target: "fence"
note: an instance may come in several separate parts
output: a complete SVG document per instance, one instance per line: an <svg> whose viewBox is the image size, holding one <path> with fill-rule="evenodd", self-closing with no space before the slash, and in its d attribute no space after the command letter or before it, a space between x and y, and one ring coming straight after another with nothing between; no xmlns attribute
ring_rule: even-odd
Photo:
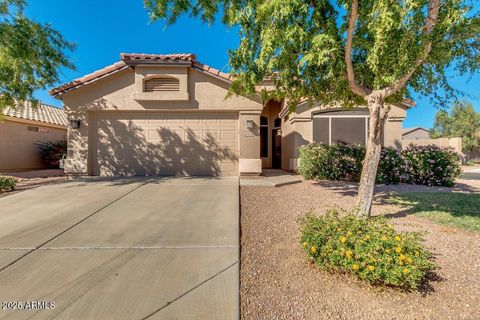
<svg viewBox="0 0 480 320"><path fill-rule="evenodd" d="M462 138L460 137L455 137L453 138L448 138L426 139L403 139L402 142L402 148L406 148L407 147L411 144L423 146L430 145L436 145L442 147L450 147L452 148L459 153L462 153Z"/></svg>

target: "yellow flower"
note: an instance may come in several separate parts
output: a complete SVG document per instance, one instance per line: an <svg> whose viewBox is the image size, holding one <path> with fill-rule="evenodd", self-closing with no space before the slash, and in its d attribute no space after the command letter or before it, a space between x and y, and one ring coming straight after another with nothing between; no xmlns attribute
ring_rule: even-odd
<svg viewBox="0 0 480 320"><path fill-rule="evenodd" d="M348 231L347 234L348 236L352 236L350 235L354 234L350 231Z"/></svg>
<svg viewBox="0 0 480 320"><path fill-rule="evenodd" d="M342 236L340 239L341 242L344 243L348 240L347 239L345 236Z"/></svg>
<svg viewBox="0 0 480 320"><path fill-rule="evenodd" d="M398 254L399 253L402 251L401 247L396 247L395 250Z"/></svg>
<svg viewBox="0 0 480 320"><path fill-rule="evenodd" d="M314 246L313 245L310 249L311 253L315 254L317 252L317 248Z"/></svg>
<svg viewBox="0 0 480 320"><path fill-rule="evenodd" d="M416 251L415 254L417 256L419 256L419 251Z"/></svg>
<svg viewBox="0 0 480 320"><path fill-rule="evenodd" d="M410 270L406 268L402 271L405 273L409 273L410 271Z"/></svg>
<svg viewBox="0 0 480 320"><path fill-rule="evenodd" d="M406 256L402 254L399 256L400 261L401 260L405 260L406 258Z"/></svg>
<svg viewBox="0 0 480 320"><path fill-rule="evenodd" d="M381 240L385 241L389 239L385 236L383 236L382 235Z"/></svg>
<svg viewBox="0 0 480 320"><path fill-rule="evenodd" d="M351 255L354 253L350 250L347 250L346 253L346 255Z"/></svg>
<svg viewBox="0 0 480 320"><path fill-rule="evenodd" d="M352 269L356 271L357 270L359 269L359 265L357 264L353 264L352 267Z"/></svg>
<svg viewBox="0 0 480 320"><path fill-rule="evenodd" d="M308 245L308 243L306 242L305 243L304 241L303 246L305 249Z"/></svg>
<svg viewBox="0 0 480 320"><path fill-rule="evenodd" d="M413 260L409 257L408 259L407 257L407 262L410 264L412 264Z"/></svg>
<svg viewBox="0 0 480 320"><path fill-rule="evenodd" d="M375 269L376 268L372 265L369 265L368 268L369 271L374 271Z"/></svg>
<svg viewBox="0 0 480 320"><path fill-rule="evenodd" d="M399 265L403 266L404 264L402 260L401 262L400 260Z"/></svg>
<svg viewBox="0 0 480 320"><path fill-rule="evenodd" d="M365 238L367 240L369 240L371 238L370 235L366 235Z"/></svg>

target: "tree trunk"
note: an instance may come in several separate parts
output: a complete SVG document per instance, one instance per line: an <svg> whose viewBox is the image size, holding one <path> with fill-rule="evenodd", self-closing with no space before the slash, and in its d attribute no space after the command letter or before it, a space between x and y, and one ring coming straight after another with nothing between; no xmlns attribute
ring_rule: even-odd
<svg viewBox="0 0 480 320"><path fill-rule="evenodd" d="M384 97L377 92L372 92L367 98L369 112L370 116L369 121L369 129L365 158L363 164L357 199L357 205L363 214L370 216L376 178L377 170L381 154L382 141L382 135L385 121L387 116L387 112L384 107Z"/></svg>

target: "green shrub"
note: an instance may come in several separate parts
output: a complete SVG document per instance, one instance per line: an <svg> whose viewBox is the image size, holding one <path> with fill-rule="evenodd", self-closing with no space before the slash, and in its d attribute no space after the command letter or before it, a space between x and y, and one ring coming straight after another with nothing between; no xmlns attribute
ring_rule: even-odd
<svg viewBox="0 0 480 320"><path fill-rule="evenodd" d="M402 151L402 156L405 163L405 174L402 180L407 183L416 184L444 186L450 187L454 185L455 179L461 176L462 172L461 167L461 156L451 148L442 148L435 145L421 146L411 145Z"/></svg>
<svg viewBox="0 0 480 320"><path fill-rule="evenodd" d="M342 145L338 144L330 146L323 144L310 144L300 148L299 173L307 179L336 180L359 181L365 150L361 145Z"/></svg>
<svg viewBox="0 0 480 320"><path fill-rule="evenodd" d="M298 167L298 173L306 179L321 179L320 177L325 175L321 171L324 167L328 146L324 144L314 144L312 143L299 148L300 156Z"/></svg>
<svg viewBox="0 0 480 320"><path fill-rule="evenodd" d="M340 209L334 208L324 216L318 217L308 214L300 220L301 234L300 240L303 248L313 262L322 269L349 273L369 283L399 287L407 289L415 289L420 285L427 272L433 270L437 267L430 261L431 253L424 248L420 234L411 232L405 233L396 232L383 216L366 219L359 218L354 212L347 212Z"/></svg>
<svg viewBox="0 0 480 320"><path fill-rule="evenodd" d="M382 148L376 179L376 183L385 184L396 184L400 182L403 171L405 167L404 161L399 150L389 147Z"/></svg>
<svg viewBox="0 0 480 320"><path fill-rule="evenodd" d="M16 185L16 181L14 178L10 177L1 177L0 175L0 192L11 191L12 191L15 189Z"/></svg>
<svg viewBox="0 0 480 320"><path fill-rule="evenodd" d="M42 159L46 165L50 168L59 168L59 162L63 155L67 153L67 144L66 140L61 140L57 141L52 141L41 143L36 144L39 151Z"/></svg>
<svg viewBox="0 0 480 320"><path fill-rule="evenodd" d="M305 179L334 180L342 180L359 182L362 168L362 163L365 156L365 148L360 145L344 145L336 144L331 146L324 144L310 144L300 148L300 158L298 171ZM383 148L377 174L377 183L389 184L398 183L400 179L403 162L399 152L393 148Z"/></svg>

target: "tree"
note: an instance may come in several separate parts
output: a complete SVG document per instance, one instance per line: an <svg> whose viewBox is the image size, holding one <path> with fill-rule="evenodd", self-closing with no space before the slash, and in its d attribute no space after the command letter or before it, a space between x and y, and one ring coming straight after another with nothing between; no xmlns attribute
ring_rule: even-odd
<svg viewBox="0 0 480 320"><path fill-rule="evenodd" d="M472 104L466 101L462 101L453 105L450 114L444 110L440 110L436 113L434 126L431 132L432 138L449 137L447 138L456 137L462 137L462 147L463 151L471 151L480 147L480 113L475 111Z"/></svg>
<svg viewBox="0 0 480 320"><path fill-rule="evenodd" d="M0 0L0 116L5 106L15 107L27 100L37 103L33 96L34 90L43 89L59 80L59 68L64 67L73 69L74 67L65 54L63 50L72 50L75 45L63 39L59 32L53 29L50 25L37 23L27 18L23 15L25 0Z"/></svg>
<svg viewBox="0 0 480 320"><path fill-rule="evenodd" d="M458 92L449 85L446 68L450 67L461 74L475 72L479 68L480 32L480 18L467 0L279 0L232 0L210 1L166 0L144 0L145 6L153 20L166 19L167 23L174 23L179 16L186 13L211 22L222 12L224 24L239 27L241 39L239 47L230 52L230 63L236 80L232 83L231 92L245 95L254 94L256 86L267 76L275 81L275 91L261 93L265 97L281 97L286 99L293 108L300 99L305 98L312 102L328 105L341 102L344 106L365 105L369 108L370 119L367 149L362 171L357 202L361 210L366 214L370 213L373 196L375 178L381 151L381 138L384 124L388 116L390 104L409 98L413 92L432 96L433 102L442 103L455 99Z"/></svg>

